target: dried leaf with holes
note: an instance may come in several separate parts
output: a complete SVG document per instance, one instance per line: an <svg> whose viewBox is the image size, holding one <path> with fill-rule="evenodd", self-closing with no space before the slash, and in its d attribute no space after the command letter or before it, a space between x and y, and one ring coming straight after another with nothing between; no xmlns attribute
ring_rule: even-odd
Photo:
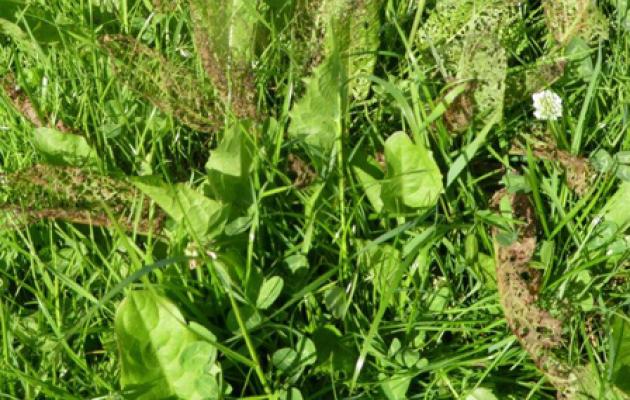
<svg viewBox="0 0 630 400"><path fill-rule="evenodd" d="M516 240L509 244L500 243L501 228L493 227L496 263L497 284L500 300L508 325L538 367L542 371L559 387L564 387L571 370L557 358L553 351L561 347L563 342L562 333L562 322L537 304L540 287L540 272L529 265L536 249L536 223L533 208L527 196L520 194L509 194L505 189L494 194L491 203L497 211L504 202L509 204L512 214L505 217L515 219Z"/></svg>

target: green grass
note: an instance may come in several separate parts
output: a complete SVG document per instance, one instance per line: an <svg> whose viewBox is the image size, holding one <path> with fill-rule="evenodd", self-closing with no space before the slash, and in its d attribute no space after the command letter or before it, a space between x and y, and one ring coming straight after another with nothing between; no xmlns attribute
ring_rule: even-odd
<svg viewBox="0 0 630 400"><path fill-rule="evenodd" d="M332 141L312 146L291 130L297 104L308 95L306 80L326 54L301 13L308 9L304 0L262 1L254 18L257 24L252 93L258 114L244 136L253 161L244 178L222 185L205 170L207 159L232 127L246 126L244 112L220 103L221 87L204 69L187 2L175 2L172 10L153 9L150 1L69 1L25 2L0 0L0 78L11 75L45 121L58 122L86 138L99 157L91 172L126 181L138 176L157 175L164 182L188 185L231 206L226 226L215 236L193 229L201 214L191 206L180 219L153 196L152 216L162 207L171 217L164 232L142 232L118 224L108 227L41 218L26 224L5 212L0 219L0 397L12 399L127 398L121 379L121 355L114 324L117 308L132 290L150 289L172 301L188 322L196 322L212 333L201 337L216 349L228 398L290 398L281 392L298 388L304 399L481 399L485 387L499 399L554 399L554 382L540 370L507 323L497 290L493 228L510 224L492 208L491 197L506 183L505 174L520 174L508 188L525 190L537 221L537 248L531 264L542 272L538 304L563 322L563 342L556 352L570 367L595 365L589 379L621 385L620 362L629 357L612 326L630 315L629 242L622 228L601 248L592 244L605 235L595 223L624 180L623 166L604 172L593 169L583 195L578 195L566 177L573 165L603 150L621 160L630 150L630 31L621 0L600 3L609 22L608 39L590 43L592 71L586 79L579 75L580 61L570 62L550 87L563 98L564 117L552 124L534 119L530 93L510 84L499 101L493 91L489 107L504 107L494 118L477 109L474 121L460 133L449 132L443 118L453 97L439 64L448 62L448 48L422 49L416 37L436 7L434 1L388 0L380 2L375 68L360 80L350 77L348 85L371 84L368 96L344 96L347 87L321 74L319 103L311 102L311 116L299 117L305 126L331 121ZM444 190L430 206L378 210L356 169L387 152L387 137L402 130L418 145L428 147L443 178ZM0 98L0 178L46 160L37 147L33 126L4 94ZM539 1L522 2L518 41L505 41L508 83L522 68L532 68L542 56L559 59L561 50L550 40ZM99 39L106 34L132 36L171 63L158 66L132 52L116 69ZM273 359L280 348L299 350L306 337L313 342L317 355L291 371ZM212 106L217 127L201 130L177 113L200 99ZM269 308L256 305L259 286L276 275L284 279L281 293ZM536 152L536 141L557 137L558 149L570 159L567 167L557 152L545 158ZM393 188L402 178L372 162L383 188ZM166 71L187 93L168 93L154 69ZM474 64L460 79L493 74ZM340 95L338 115L327 115L330 99ZM341 25L330 40L343 47L345 39ZM247 87L234 73L232 94ZM8 204L7 188L0 189L0 207ZM196 268L190 269L190 249L197 249ZM622 219L629 199L614 206ZM12 33L3 20L17 24L23 34ZM307 178L303 186L294 184L300 171ZM103 211L115 220L117 211L109 206ZM515 141L523 144L523 152L512 151ZM295 156L304 161L296 174Z"/></svg>

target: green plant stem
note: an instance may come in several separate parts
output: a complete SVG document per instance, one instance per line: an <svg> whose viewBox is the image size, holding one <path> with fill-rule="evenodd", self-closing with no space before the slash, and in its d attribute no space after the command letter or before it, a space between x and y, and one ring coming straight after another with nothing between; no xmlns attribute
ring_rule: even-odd
<svg viewBox="0 0 630 400"><path fill-rule="evenodd" d="M266 378L256 351L250 336L244 323L238 306L232 292L231 283L228 282L227 289L228 296L238 324L251 357L255 365L255 371L264 389L265 393L269 394L273 393Z"/></svg>

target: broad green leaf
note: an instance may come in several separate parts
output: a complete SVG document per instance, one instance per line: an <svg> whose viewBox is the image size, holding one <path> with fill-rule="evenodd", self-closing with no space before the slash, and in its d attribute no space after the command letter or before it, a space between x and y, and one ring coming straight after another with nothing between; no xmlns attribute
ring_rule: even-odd
<svg viewBox="0 0 630 400"><path fill-rule="evenodd" d="M212 345L202 340L189 329L181 313L175 305L165 298L147 290L130 292L120 305L116 313L115 328L121 361L121 385L125 389L133 392L133 397L139 399L163 399L171 397L181 399L197 399L218 398L221 394L221 369L217 361L217 351Z"/></svg>
<svg viewBox="0 0 630 400"><path fill-rule="evenodd" d="M465 398L465 400L497 400L497 398L491 390L487 388L482 387L478 387L468 394Z"/></svg>
<svg viewBox="0 0 630 400"><path fill-rule="evenodd" d="M366 273L371 277L374 286L378 294L382 295L388 290L391 280L397 269L401 261L400 256L400 251L394 247L386 244L380 244L382 245L369 247L360 257L360 263L366 267Z"/></svg>
<svg viewBox="0 0 630 400"><path fill-rule="evenodd" d="M349 375L352 373L357 356L354 345L351 338L345 340L337 328L332 325L326 325L316 329L312 335L313 341L317 351L318 368L328 372L335 371L342 371Z"/></svg>
<svg viewBox="0 0 630 400"><path fill-rule="evenodd" d="M317 354L315 346L311 339L301 335L294 348L287 347L276 350L272 356L272 364L286 375L294 377L299 376L306 367L315 363L317 358Z"/></svg>
<svg viewBox="0 0 630 400"><path fill-rule="evenodd" d="M574 368L571 374L573 378L570 386L566 388L565 392L567 400L590 400L594 399L603 400L626 400L630 399L630 395L624 392L619 386L614 386L615 382L610 383L601 377L597 367L590 364ZM627 375L622 378L627 381Z"/></svg>
<svg viewBox="0 0 630 400"><path fill-rule="evenodd" d="M84 137L74 134L61 132L55 129L42 127L35 130L34 135L34 145L37 150L45 159L49 163L57 165L78 166L95 166L98 162L98 158L94 149L89 145Z"/></svg>
<svg viewBox="0 0 630 400"><path fill-rule="evenodd" d="M237 203L245 205L251 202L250 190L250 170L252 165L253 151L253 144L244 125L240 124L235 124L225 131L225 135L216 149L212 151L209 159L205 166L208 173L208 188L213 198L229 203Z"/></svg>
<svg viewBox="0 0 630 400"><path fill-rule="evenodd" d="M0 18L0 35L5 35L11 38L25 53L34 58L38 57L42 59L44 58L44 54L41 48L37 42L31 40L31 39L20 27L20 26L4 18Z"/></svg>
<svg viewBox="0 0 630 400"><path fill-rule="evenodd" d="M324 303L329 312L336 318L343 318L345 314L347 306L347 301L346 294L343 288L337 286L333 286L327 290L324 296Z"/></svg>
<svg viewBox="0 0 630 400"><path fill-rule="evenodd" d="M228 207L222 203L208 198L191 187L182 183L174 185L167 184L155 177L139 177L132 180L133 184L156 203L174 220L190 229L190 232L196 235L201 239L208 239L216 236L222 232L225 225Z"/></svg>
<svg viewBox="0 0 630 400"><path fill-rule="evenodd" d="M373 74L377 58L376 53L380 43L379 36L381 24L380 23L380 9L382 4L382 0L365 0L358 2L350 2L352 6L349 12L345 13L347 19L346 23L350 30L349 41L346 51L349 57L348 68L348 77L351 79L349 83L350 87L350 92L355 99L362 99L366 98L370 89L371 81L364 77Z"/></svg>
<svg viewBox="0 0 630 400"><path fill-rule="evenodd" d="M345 75L343 71L341 61L338 56L331 56L327 61L316 68L311 77L305 79L306 89L304 96L294 105L290 113L291 121L288 131L289 136L302 141L306 149L319 167L325 162L327 162L336 140L341 135L342 123L342 109L345 98L344 87Z"/></svg>
<svg viewBox="0 0 630 400"><path fill-rule="evenodd" d="M630 323L627 319L620 316L616 316L612 324L611 337L611 350L613 362L612 370L613 376L613 382L622 390L630 396L630 368Z"/></svg>
<svg viewBox="0 0 630 400"><path fill-rule="evenodd" d="M411 381L411 377L402 375L396 375L388 377L382 374L379 377L381 380L380 386L384 394L388 400L403 400L407 398L406 394L409 388Z"/></svg>
<svg viewBox="0 0 630 400"><path fill-rule="evenodd" d="M613 223L621 230L625 230L630 224L630 182L622 182L616 192L608 200L603 210L603 219L608 222Z"/></svg>
<svg viewBox="0 0 630 400"><path fill-rule="evenodd" d="M566 47L565 51L568 58L577 64L576 67L577 76L586 82L589 82L594 72L594 65L590 53L591 49L587 42L582 38L578 36L573 38Z"/></svg>
<svg viewBox="0 0 630 400"><path fill-rule="evenodd" d="M283 390L279 392L278 397L279 400L303 400L302 394L301 393L299 389L295 388L292 388L287 391Z"/></svg>
<svg viewBox="0 0 630 400"><path fill-rule="evenodd" d="M403 132L397 132L388 138L385 144L385 155L387 166L387 172L382 185L381 198L386 209L393 212L404 212L412 209L432 207L436 204L439 196L443 191L442 176L438 167L433 158L432 153L419 143L413 143L409 137Z"/></svg>
<svg viewBox="0 0 630 400"><path fill-rule="evenodd" d="M284 285L284 281L280 276L275 276L268 279L264 279L257 298L256 303L257 308L262 309L266 309L270 307L280 295L282 291Z"/></svg>
<svg viewBox="0 0 630 400"><path fill-rule="evenodd" d="M612 3L616 6L617 21L617 25L623 29L627 32L630 32L630 1L626 0L612 0Z"/></svg>
<svg viewBox="0 0 630 400"><path fill-rule="evenodd" d="M0 3L0 35L7 35L24 51L32 57L37 56L43 56L42 47L46 45L50 45L60 41L60 28L66 30L74 28L65 23L60 16L56 18L55 14L49 10L46 5L33 6L30 2L21 0L2 0Z"/></svg>
<svg viewBox="0 0 630 400"><path fill-rule="evenodd" d="M428 302L428 310L433 313L439 313L443 312L446 308L449 302L452 297L452 292L450 288L444 284L438 287L437 290L432 293L428 294L427 298Z"/></svg>
<svg viewBox="0 0 630 400"><path fill-rule="evenodd" d="M278 369L283 372L290 372L296 362L298 356L296 351L291 348L282 348L277 350L276 350L272 356L272 364Z"/></svg>
<svg viewBox="0 0 630 400"><path fill-rule="evenodd" d="M381 198L382 181L384 174L374 159L367 158L355 163L352 168L370 203L376 212L380 212L383 207L383 202Z"/></svg>

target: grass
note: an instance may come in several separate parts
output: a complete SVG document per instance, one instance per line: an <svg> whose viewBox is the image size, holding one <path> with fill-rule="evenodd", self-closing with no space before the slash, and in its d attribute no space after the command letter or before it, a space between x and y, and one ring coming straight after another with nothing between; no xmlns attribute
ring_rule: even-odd
<svg viewBox="0 0 630 400"><path fill-rule="evenodd" d="M374 69L348 85L370 84L367 96L340 95L338 113L332 112L333 141L317 147L292 132L298 102L308 96L308 79L330 55L319 39L325 14L309 14L315 3L300 1L262 1L249 24L257 23L252 88L234 64L230 87L209 72L186 1L156 8L148 1L53 1L33 3L0 0L0 77L14 79L43 122L83 136L98 156L90 171L134 188L133 177L155 175L168 184L182 183L232 206L220 234L208 236L193 227L204 217L192 204L179 219L157 197L151 213L144 212L145 199L138 190L125 206L138 211L130 224L116 222L120 211L110 202L86 201L95 213L108 215L112 224L73 223L61 217L23 221L6 211L11 187L0 189L3 214L0 238L0 395L13 399L127 398L130 394L122 381L121 340L115 326L117 309L133 290L150 289L169 299L186 319L208 329L197 334L216 349L227 398L302 398L473 399L551 399L566 389L539 361L551 353L540 343L527 343L505 307L505 298L523 299L502 288L499 235L513 235L510 245L523 243L523 224L499 214L492 195L505 186L530 198L536 240L527 264L541 274L526 312L541 308L563 324L562 337L552 354L574 371L587 364L596 367L582 380L622 386L624 350L615 326L630 314L627 237L620 228L603 248L595 243L606 235L597 223L627 177L622 161L616 170L599 168L594 156L605 152L620 161L630 148L630 36L622 1L599 2L607 21L608 39L588 42L590 64L574 59L546 83L563 99L563 117L554 123L535 120L529 91L509 83L545 59L560 60L561 46L552 40L539 1L523 2L519 12L518 41L505 40L488 60L489 73L480 62L454 77L448 47L423 48L417 33L430 24L435 2L396 0L378 2L378 47L368 53L376 57ZM395 174L386 139L400 130L430 150L445 187L429 206L379 210L357 169L369 164L380 174L379 187L392 188L408 174L425 174L402 167L404 177ZM7 92L0 99L0 184L14 173L48 161L37 145L34 125ZM213 181L205 164L232 127L248 126L244 141L253 161L244 181ZM451 131L445 121L470 89L460 81L491 82L503 51L507 65L504 94L491 93L459 133ZM347 85L321 86L320 102L309 108L314 116L301 116L307 128L329 119L328 108ZM259 289L274 276L282 278L282 290L269 307L260 307ZM106 50L103 35L133 37L145 47L120 41L120 48ZM145 217L158 224L162 209L171 216L164 231L146 231ZM589 389L593 398L604 398L605 384ZM299 361L283 363L279 355L293 351ZM343 25L329 40L343 46ZM311 344L315 354L300 361ZM228 61L215 59L224 74ZM79 207L77 199L58 207ZM379 166L385 153L388 172Z"/></svg>

